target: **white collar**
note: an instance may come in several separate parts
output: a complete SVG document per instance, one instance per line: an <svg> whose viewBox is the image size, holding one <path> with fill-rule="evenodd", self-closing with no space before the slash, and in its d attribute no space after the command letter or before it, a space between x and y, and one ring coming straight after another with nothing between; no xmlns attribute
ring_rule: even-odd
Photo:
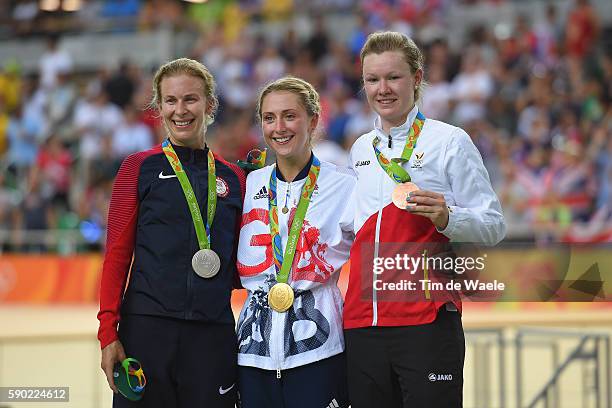
<svg viewBox="0 0 612 408"><path fill-rule="evenodd" d="M413 108L408 114L406 121L402 125L390 128L390 135L394 141L406 140L409 134L412 125L417 115L418 111L418 107L416 104ZM381 119L379 115L377 115L374 125L375 129L382 135L389 136L383 131L381 123Z"/></svg>

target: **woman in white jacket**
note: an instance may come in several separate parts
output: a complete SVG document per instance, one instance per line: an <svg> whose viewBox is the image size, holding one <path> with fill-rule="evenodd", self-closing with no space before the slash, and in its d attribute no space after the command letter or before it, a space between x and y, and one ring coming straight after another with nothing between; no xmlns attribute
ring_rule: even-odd
<svg viewBox="0 0 612 408"><path fill-rule="evenodd" d="M398 32L379 32L369 36L361 51L362 75L368 104L378 114L373 129L356 140L351 149L351 165L357 173L354 228L356 236L351 252L350 275L343 315L346 341L349 390L352 408L399 407L458 408L462 406L463 369L465 346L461 317L461 301L453 291L438 291L434 294L418 289L419 280L434 279L427 268L406 269L387 262L402 257L420 258L424 254L436 255L452 241L494 245L503 239L506 229L499 201L492 187L480 154L465 130L424 116L416 104L422 94L424 65L422 53L411 39ZM373 266L382 259L386 267L373 273Z"/></svg>
<svg viewBox="0 0 612 408"><path fill-rule="evenodd" d="M248 297L243 307L238 324L239 358L239 389L243 408L299 407L348 407L342 321L342 297L337 285L340 269L347 260L353 237L352 230L353 212L349 205L356 179L349 170L319 160L312 152L311 142L320 114L319 95L310 84L298 78L285 77L267 85L260 94L257 113L266 143L276 156L275 164L253 172L248 176L238 254L238 267L242 284L248 291Z"/></svg>

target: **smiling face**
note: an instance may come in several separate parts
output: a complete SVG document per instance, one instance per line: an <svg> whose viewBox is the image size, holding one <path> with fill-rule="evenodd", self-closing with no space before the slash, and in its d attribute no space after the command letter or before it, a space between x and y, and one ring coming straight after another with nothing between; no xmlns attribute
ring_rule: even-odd
<svg viewBox="0 0 612 408"><path fill-rule="evenodd" d="M311 152L310 137L316 127L318 120L318 115L309 116L298 95L289 91L272 91L263 98L261 108L262 129L265 142L275 153L278 160L288 160L300 162L309 159Z"/></svg>
<svg viewBox="0 0 612 408"><path fill-rule="evenodd" d="M363 61L363 73L364 87L369 105L381 118L383 130L388 133L391 127L399 126L405 121L408 114L415 104L415 87L420 85L422 78L422 71L418 70L413 74L401 51L386 51L379 54L373 53L366 55Z"/></svg>
<svg viewBox="0 0 612 408"><path fill-rule="evenodd" d="M204 82L201 78L186 74L179 74L165 77L160 82L160 109L165 127L169 134L170 140L176 145L194 148L203 148L206 129L206 116L210 111L211 107L205 95Z"/></svg>

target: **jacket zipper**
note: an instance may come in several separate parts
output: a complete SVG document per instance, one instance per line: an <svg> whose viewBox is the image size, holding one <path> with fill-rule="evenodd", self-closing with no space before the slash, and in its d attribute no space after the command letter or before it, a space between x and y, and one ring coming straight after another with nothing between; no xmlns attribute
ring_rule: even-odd
<svg viewBox="0 0 612 408"><path fill-rule="evenodd" d="M278 320L285 315L275 311L272 311L272 328L279 328L280 323L283 323L280 332L281 333L271 333L270 352L273 360L276 367L276 378L281 380L281 358L279 348L277 342L272 340L279 339L280 339L282 349L282 341L284 341L284 337L282 334L284 331L284 322Z"/></svg>
<svg viewBox="0 0 612 408"><path fill-rule="evenodd" d="M374 253L374 258L377 258L379 254L380 226L381 226L383 206L382 205L383 191L384 177L381 181L379 172L379 189L378 193L379 205L375 232ZM372 282L372 307L373 309L372 326L377 326L378 322L377 297L377 292L375 288L375 283L376 277L373 273Z"/></svg>
<svg viewBox="0 0 612 408"><path fill-rule="evenodd" d="M192 286L193 273L191 273L191 265L188 265L187 282L187 297L188 301L186 310L185 311L185 315L188 320L192 318L193 287ZM191 226L190 231L190 248L194 247L193 246L195 233L195 229L193 225L193 221L189 212L189 219L191 222L187 223ZM199 183L194 183L193 178L189 180L194 190L194 194L197 198L199 195ZM197 168L194 164L191 174L197 172ZM191 156L188 162L190 164L192 158ZM199 242L197 245L199 250ZM196 243L198 242L196 236Z"/></svg>
<svg viewBox="0 0 612 408"><path fill-rule="evenodd" d="M383 201L383 186L385 182L383 172L381 180L381 173L378 171L378 211L375 231L374 254L375 259L379 256L380 234L380 229L382 221ZM377 292L375 288L375 283L376 277L373 273L372 280L372 305L373 311L372 322L372 326L378 326L378 313ZM391 133L388 134L388 145L391 149Z"/></svg>

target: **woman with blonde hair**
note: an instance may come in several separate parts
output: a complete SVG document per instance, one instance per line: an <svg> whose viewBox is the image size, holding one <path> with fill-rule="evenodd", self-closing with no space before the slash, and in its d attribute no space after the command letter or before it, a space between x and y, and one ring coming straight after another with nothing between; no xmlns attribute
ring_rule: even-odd
<svg viewBox="0 0 612 408"><path fill-rule="evenodd" d="M238 322L239 363L239 391L243 408L304 407L348 407L342 325L342 297L337 285L339 273L348 256L352 235L352 210L349 199L355 184L354 175L346 169L321 161L313 154L311 143L320 115L319 95L310 83L294 77L286 77L268 84L262 91L257 102L257 112L265 142L276 155L276 163L250 173L248 177L238 252L238 268L242 284L249 292Z"/></svg>
<svg viewBox="0 0 612 408"><path fill-rule="evenodd" d="M236 341L230 297L236 273L235 265L237 234L241 217L245 178L242 171L212 152L206 144L206 127L212 122L217 105L214 79L206 67L195 60L181 58L162 65L154 77L152 106L159 111L168 138L161 144L149 150L130 155L123 162L115 180L110 204L106 250L101 281L98 337L102 350L102 368L115 395L113 407L207 407L234 408L236 400ZM122 366L130 381L127 388L116 385L117 378L123 378ZM129 365L134 362L126 357L139 361L135 370Z"/></svg>
<svg viewBox="0 0 612 408"><path fill-rule="evenodd" d="M461 303L456 294L442 291L434 296L427 290L394 290L386 283L409 282L418 289L420 280L433 279L426 268L418 268L402 275L400 267L393 267L374 272L376 266L403 255L422 260L421 254L442 247L450 241L495 245L505 236L505 225L499 201L493 190L480 154L465 131L457 127L425 117L416 104L423 90L424 60L420 50L411 39L398 32L378 32L369 36L361 51L362 77L368 103L377 115L373 130L361 136L351 147L351 165L357 173L354 226L356 237L351 253L350 274L343 316L347 351L349 394L353 408L388 407L408 407L449 408L462 406L463 367L465 347L461 318Z"/></svg>

